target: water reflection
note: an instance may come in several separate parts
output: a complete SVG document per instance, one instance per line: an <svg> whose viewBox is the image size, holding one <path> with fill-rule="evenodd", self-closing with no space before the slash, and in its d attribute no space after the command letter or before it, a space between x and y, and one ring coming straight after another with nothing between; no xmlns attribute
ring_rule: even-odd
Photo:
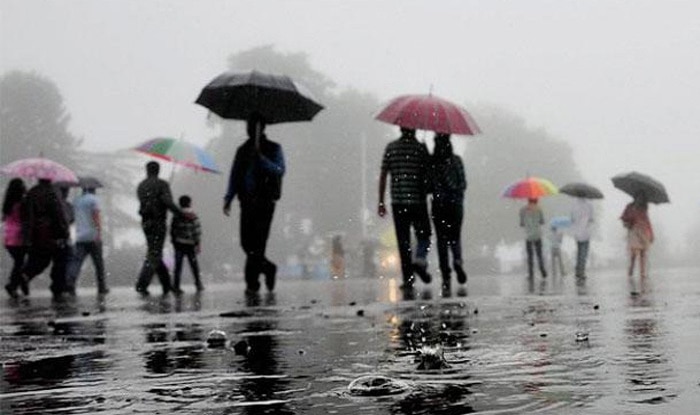
<svg viewBox="0 0 700 415"><path fill-rule="evenodd" d="M144 325L145 337L145 343L154 345L152 349L144 353L144 362L147 372L158 374L170 373L178 369L197 369L206 367L203 361L204 346L201 340L205 335L204 330L198 323L150 323Z"/></svg>
<svg viewBox="0 0 700 415"><path fill-rule="evenodd" d="M668 358L665 353L666 347L664 343L664 330L657 316L653 296L653 291L649 286L647 278L638 280L630 279L630 295L628 305L628 315L624 329L627 348L626 358L624 369L627 387L632 397L633 402L649 404L663 403L676 395L669 391L669 383L674 374Z"/></svg>

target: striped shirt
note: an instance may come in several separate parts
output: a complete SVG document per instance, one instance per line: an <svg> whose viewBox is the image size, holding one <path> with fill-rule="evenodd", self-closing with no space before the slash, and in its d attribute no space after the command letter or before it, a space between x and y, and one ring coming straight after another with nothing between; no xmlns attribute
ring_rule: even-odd
<svg viewBox="0 0 700 415"><path fill-rule="evenodd" d="M406 205L426 203L427 169L429 162L429 155L426 147L414 138L400 138L389 143L386 147L382 162L382 169L388 172L391 177L391 194L392 204Z"/></svg>

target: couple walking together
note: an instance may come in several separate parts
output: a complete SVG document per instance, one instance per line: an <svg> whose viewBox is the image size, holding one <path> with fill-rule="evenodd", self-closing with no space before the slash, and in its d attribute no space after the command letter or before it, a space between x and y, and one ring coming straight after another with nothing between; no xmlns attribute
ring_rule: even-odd
<svg viewBox="0 0 700 415"><path fill-rule="evenodd" d="M380 172L378 213L381 218L387 215L385 199L387 177L391 176L391 206L400 257L403 282L402 288L411 289L414 284L414 274L418 275L425 284L430 283L432 278L427 269L427 256L430 246L431 228L426 196L432 192L432 218L436 229L439 261L443 291L449 293L451 286L451 270L455 271L458 283L463 284L468 280L463 265L461 246L461 229L463 218L464 193L467 186L463 164L459 156L453 154L449 134L436 133L434 152L432 156L428 153L427 147L416 139L415 130L402 127L400 138L389 143L385 149ZM414 258L411 242L411 228L413 228L417 242ZM452 268L449 261L450 251L452 255Z"/></svg>

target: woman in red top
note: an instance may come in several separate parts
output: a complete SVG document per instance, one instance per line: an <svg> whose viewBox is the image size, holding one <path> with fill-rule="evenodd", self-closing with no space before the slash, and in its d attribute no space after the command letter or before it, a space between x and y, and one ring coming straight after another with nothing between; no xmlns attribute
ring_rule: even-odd
<svg viewBox="0 0 700 415"><path fill-rule="evenodd" d="M628 247L630 255L630 261L628 274L631 278L633 274L636 258L639 254L640 262L640 277L646 277L646 268L647 250L654 240L654 233L647 213L648 209L647 197L641 192L636 194L633 201L627 205L621 217L624 225L628 230Z"/></svg>
<svg viewBox="0 0 700 415"><path fill-rule="evenodd" d="M4 246L13 259L13 265L10 276L9 282L5 287L8 294L12 297L17 297L16 289L22 281L21 276L22 270L27 252L24 242L22 232L22 226L20 214L21 204L26 192L26 188L22 180L18 178L14 178L8 184L2 207L2 221L4 224Z"/></svg>

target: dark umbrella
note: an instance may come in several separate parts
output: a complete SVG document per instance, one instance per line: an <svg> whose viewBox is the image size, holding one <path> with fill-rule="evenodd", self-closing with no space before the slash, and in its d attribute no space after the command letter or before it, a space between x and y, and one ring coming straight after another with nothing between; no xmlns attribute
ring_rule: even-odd
<svg viewBox="0 0 700 415"><path fill-rule="evenodd" d="M573 183L569 183L565 185L559 189L560 193L563 193L571 196L589 199L601 199L604 197L601 191L595 187L585 183L575 182Z"/></svg>
<svg viewBox="0 0 700 415"><path fill-rule="evenodd" d="M61 188L77 187L95 189L104 187L102 183L96 178L91 176L78 176L78 182L72 182L62 181L54 182L54 186Z"/></svg>
<svg viewBox="0 0 700 415"><path fill-rule="evenodd" d="M262 116L268 124L311 120L324 107L315 100L307 89L287 76L266 74L256 71L244 73L225 72L217 77L204 87L199 96L195 102L207 108L221 117L226 119L247 120L254 114Z"/></svg>
<svg viewBox="0 0 700 415"><path fill-rule="evenodd" d="M645 195L648 202L659 204L660 203L669 203L669 199L665 188L663 184L649 176L636 172L631 172L612 177L612 181L615 187L633 196L641 192Z"/></svg>

